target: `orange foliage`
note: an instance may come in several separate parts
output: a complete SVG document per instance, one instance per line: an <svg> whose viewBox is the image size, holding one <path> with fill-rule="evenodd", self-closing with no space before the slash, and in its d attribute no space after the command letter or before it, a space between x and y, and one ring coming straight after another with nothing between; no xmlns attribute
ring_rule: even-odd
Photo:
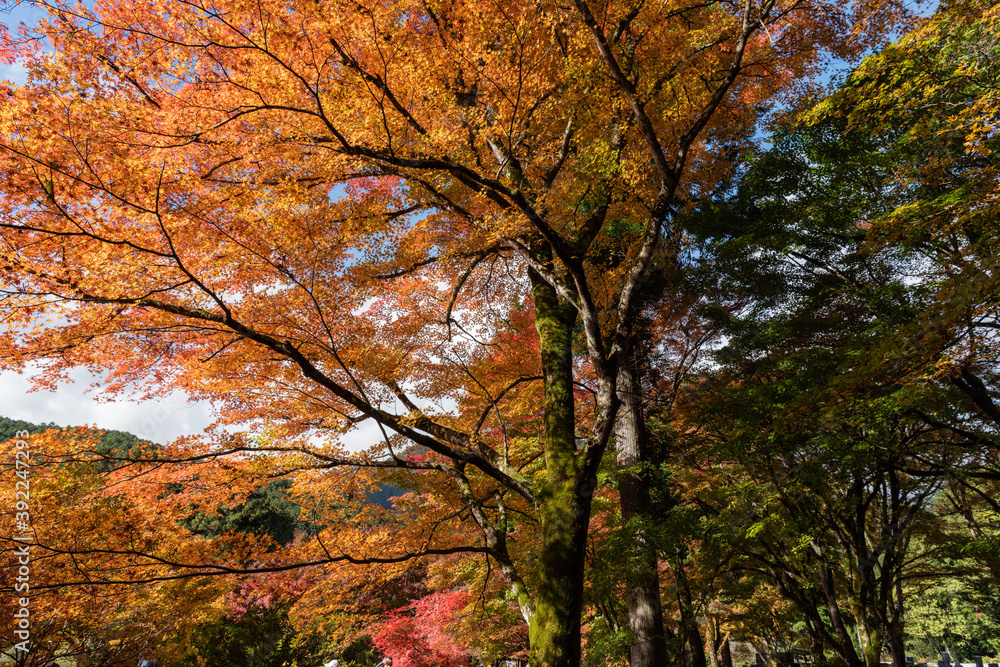
<svg viewBox="0 0 1000 667"><path fill-rule="evenodd" d="M593 483L614 427L617 372L630 345L639 286L659 256L673 251L660 238L677 195L703 192L728 171L721 149L751 137L759 109L819 69L824 49L846 58L880 34L855 34L845 4L826 0L632 3L615 0L572 3L393 0L159 2L154 0L102 1L91 7L57 1L38 3L48 14L22 41L3 35L3 54L25 65L29 82L6 90L0 110L0 257L5 285L0 366L11 370L42 361L39 386L55 384L75 365L106 373L111 394L142 385L152 396L177 389L220 405L219 426L243 426L245 436L216 435L216 445L183 444L169 456L211 467L175 497L155 493L191 467L155 466L133 475L124 468L91 493L103 503L116 484L135 492L136 514L106 516L109 540L138 531L140 548L118 577L135 581L189 562L205 569L208 544L177 538L168 516L242 491L258 471L295 472L337 521L289 554L305 563L369 562L393 572L412 557L462 553L488 560L525 621L561 625L543 638L537 661L568 665L578 658L579 623L558 597L580 586ZM394 515L351 501L381 475L417 486ZM569 370L539 361L540 342L563 345L579 321L585 348ZM341 438L361 422L377 423L376 438L350 449ZM575 379L588 397L561 411L560 389ZM220 538L230 554L241 554L246 546L233 536ZM857 11L889 11L891 2L853 4ZM538 524L541 546L519 537ZM148 557L165 547L172 565ZM112 567L95 554L87 568ZM564 316L549 320L555 302Z"/></svg>

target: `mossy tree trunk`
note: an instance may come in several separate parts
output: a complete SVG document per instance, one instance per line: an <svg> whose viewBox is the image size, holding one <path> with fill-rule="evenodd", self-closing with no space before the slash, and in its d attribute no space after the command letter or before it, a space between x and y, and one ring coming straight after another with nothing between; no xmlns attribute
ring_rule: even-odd
<svg viewBox="0 0 1000 667"><path fill-rule="evenodd" d="M538 495L542 540L542 547L535 593L535 611L529 626L531 667L578 667L581 659L581 620L583 601L585 552L592 496L597 480L585 479L577 450L573 380L572 341L576 312L572 306L559 300L554 289L532 273L533 292L544 382L544 449L546 476Z"/></svg>

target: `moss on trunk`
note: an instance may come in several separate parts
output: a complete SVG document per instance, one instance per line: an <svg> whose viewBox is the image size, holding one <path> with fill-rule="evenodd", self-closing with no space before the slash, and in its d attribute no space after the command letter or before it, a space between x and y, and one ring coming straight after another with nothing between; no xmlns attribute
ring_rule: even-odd
<svg viewBox="0 0 1000 667"><path fill-rule="evenodd" d="M536 586L535 612L530 625L530 663L532 667L577 667L580 663L585 550L594 484L582 479L576 448L572 353L573 326L577 317L573 308L559 301L554 289L532 273L533 291L544 381L545 466L546 476L538 495L542 535L542 549Z"/></svg>

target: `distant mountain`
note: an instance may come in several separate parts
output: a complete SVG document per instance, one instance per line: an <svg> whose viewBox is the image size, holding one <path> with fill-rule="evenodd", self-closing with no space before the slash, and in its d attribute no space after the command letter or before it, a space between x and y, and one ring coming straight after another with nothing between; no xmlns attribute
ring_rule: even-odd
<svg viewBox="0 0 1000 667"><path fill-rule="evenodd" d="M55 428L62 428L53 423L45 424L35 424L19 420L15 420L4 417L0 417L0 442L5 442L14 437L17 431L28 431L29 434L37 434Z"/></svg>
<svg viewBox="0 0 1000 667"><path fill-rule="evenodd" d="M110 457L121 456L153 456L162 447L148 440L144 440L130 433L118 430L88 429L100 434L100 438L95 445L95 450L101 455ZM74 427L63 427L51 422L47 424L36 424L24 421L0 417L0 442L4 442L14 437L17 431L26 431L30 434L37 434L56 429L62 431L68 431ZM112 459L98 463L99 470L109 470L114 468L116 464Z"/></svg>

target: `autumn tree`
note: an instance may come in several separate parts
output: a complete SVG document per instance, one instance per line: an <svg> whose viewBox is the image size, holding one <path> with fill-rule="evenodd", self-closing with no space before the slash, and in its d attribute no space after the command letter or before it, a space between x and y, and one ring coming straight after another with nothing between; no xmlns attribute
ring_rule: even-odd
<svg viewBox="0 0 1000 667"><path fill-rule="evenodd" d="M5 477L23 482L23 486L6 485L2 492L6 508L0 517L5 534L12 536L30 535L28 554L30 573L26 589L16 578L25 540L4 539L0 546L0 556L4 565L0 587L9 602L23 596L30 600L31 626L29 651L16 650L10 635L4 637L3 651L24 664L41 664L54 659L71 659L94 666L134 665L138 655L158 650L164 656L184 640L173 642L200 622L215 618L225 592L223 580L203 582L169 576L170 567L162 560L136 558L139 552L152 552L181 561L206 549L239 549L239 541L229 536L213 544L189 531L178 522L180 508L197 506L198 491L171 494L180 504L164 499L167 487L182 488L186 472L168 481L113 460L127 451L106 447L107 442L135 444L135 438L119 432L108 434L85 428L59 429L34 429L26 439L13 438L0 443ZM14 455L16 451L28 452L28 465L20 468L23 474L15 477ZM29 521L19 520L16 499L26 502ZM208 495L212 504L221 496L214 492ZM18 441L29 443L27 448L17 448ZM232 483L234 491L243 485Z"/></svg>
<svg viewBox="0 0 1000 667"><path fill-rule="evenodd" d="M578 665L586 542L597 474L615 427L640 287L659 253L679 193L704 191L725 171L724 146L753 131L759 107L818 69L826 50L844 58L875 42L899 14L889 5L855 3L849 15L843 4L816 0L573 4L450 2L135 2L82 5L39 1L48 17L4 39L3 55L29 72L25 86L8 86L0 116L0 222L4 276L3 367L22 370L30 360L46 363L39 384L55 384L75 365L106 373L111 393L139 385L155 393L176 389L221 404L220 425L270 425L270 448L301 453L297 466L422 470L452 488L458 530L426 533L418 549L371 539L354 554L327 555L326 561L393 561L458 552L486 554L530 628L532 665ZM526 313L536 330L537 356L518 367L492 369L481 354L514 311ZM535 438L508 438L508 395L537 386L540 431ZM519 561L507 535L512 512L531 515L540 525L538 560ZM338 438L364 422L380 435L360 454L348 452ZM244 452L260 442L222 437L189 457ZM406 442L428 454L415 460L401 455ZM610 268L600 260L611 246L622 258ZM584 380L588 398L579 401L573 383ZM578 330L584 353L572 354Z"/></svg>

